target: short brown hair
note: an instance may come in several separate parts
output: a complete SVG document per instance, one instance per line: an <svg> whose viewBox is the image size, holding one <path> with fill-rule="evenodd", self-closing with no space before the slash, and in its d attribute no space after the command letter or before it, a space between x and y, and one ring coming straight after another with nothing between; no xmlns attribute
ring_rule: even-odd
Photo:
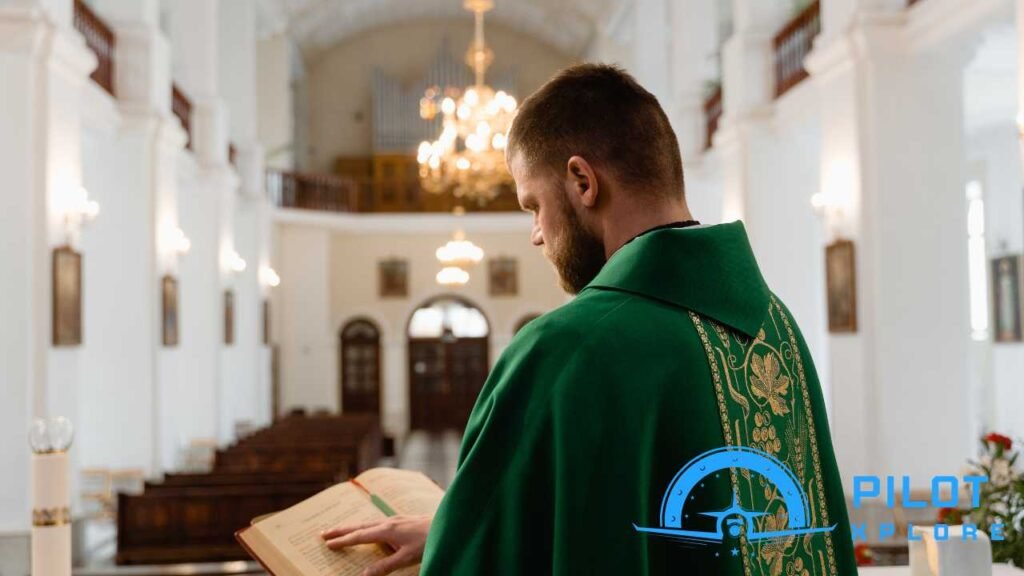
<svg viewBox="0 0 1024 576"><path fill-rule="evenodd" d="M578 155L613 172L619 180L636 186L683 193L683 167L677 139L668 118L654 95L639 85L633 77L619 67L602 64L581 64L563 70L523 102L509 132L508 158L521 153L528 166L547 168L562 172L571 156Z"/></svg>

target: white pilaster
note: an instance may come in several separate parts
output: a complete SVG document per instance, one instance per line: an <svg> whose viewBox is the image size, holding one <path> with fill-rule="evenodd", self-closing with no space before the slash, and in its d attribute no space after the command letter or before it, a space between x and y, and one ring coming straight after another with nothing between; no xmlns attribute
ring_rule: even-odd
<svg viewBox="0 0 1024 576"><path fill-rule="evenodd" d="M634 0L634 73L638 81L649 91L655 95L667 113L671 113L673 99L672 70L670 63L671 45L670 33L671 29L669 0Z"/></svg>
<svg viewBox="0 0 1024 576"><path fill-rule="evenodd" d="M708 24L718 21L715 0L681 0L670 5L671 31L670 37L671 51L671 75L673 95L672 105L667 111L671 116L683 157L684 165L697 159L704 148L705 134L705 120L703 106L707 82L719 80L715 66L715 53L718 43L717 28Z"/></svg>
<svg viewBox="0 0 1024 576"><path fill-rule="evenodd" d="M969 54L965 46L954 43L922 53L914 52L901 7L878 7L876 2L864 2L845 33L818 45L808 62L823 108L821 192L841 213L827 222L831 233L855 241L857 252L858 333L830 337L834 397L833 435L840 466L846 473L894 473L910 475L915 486L925 486L932 476L957 470L972 451L968 373L969 343L963 130L962 71Z"/></svg>
<svg viewBox="0 0 1024 576"><path fill-rule="evenodd" d="M715 142L723 176L723 221L730 221L746 217L751 181L751 163L757 160L751 157L764 147L752 145L752 139L766 137L765 132L772 110L774 79L773 74L771 37L785 21L784 3L749 0L733 0L734 20L734 34L723 46L723 115ZM753 235L757 233L756 224L747 223Z"/></svg>

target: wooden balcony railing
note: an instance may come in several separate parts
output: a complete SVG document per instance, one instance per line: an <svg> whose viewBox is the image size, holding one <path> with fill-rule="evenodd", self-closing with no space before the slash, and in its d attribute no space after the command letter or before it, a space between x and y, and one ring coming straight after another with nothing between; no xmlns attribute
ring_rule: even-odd
<svg viewBox="0 0 1024 576"><path fill-rule="evenodd" d="M92 74L91 79L113 96L114 92L114 71L115 65L114 56L116 39L112 29L81 0L74 0L74 27L84 38L89 49L94 52L98 60L98 66Z"/></svg>
<svg viewBox="0 0 1024 576"><path fill-rule="evenodd" d="M809 75L803 64L805 58L810 52L813 46L813 40L821 31L820 1L814 1L786 25L774 38L774 54L776 78L775 93L777 98L799 83Z"/></svg>
<svg viewBox="0 0 1024 576"><path fill-rule="evenodd" d="M356 202L357 187L354 181L345 177L323 174L310 174L294 172L268 171L266 184L272 203L280 208L294 208L338 212L357 212Z"/></svg>
<svg viewBox="0 0 1024 576"><path fill-rule="evenodd" d="M187 138L186 149L193 150L192 125L192 103L176 84L172 84L172 113L179 119L186 134Z"/></svg>
<svg viewBox="0 0 1024 576"><path fill-rule="evenodd" d="M722 87L720 84L716 89L705 101L703 106L706 128L706 135L704 145L705 150L711 148L713 143L713 137L718 128L719 122L723 112L723 96Z"/></svg>

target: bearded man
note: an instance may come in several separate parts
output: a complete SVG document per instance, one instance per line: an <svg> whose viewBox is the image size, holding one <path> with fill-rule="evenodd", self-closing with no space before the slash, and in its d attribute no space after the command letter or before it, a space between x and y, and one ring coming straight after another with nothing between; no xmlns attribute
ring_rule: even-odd
<svg viewBox="0 0 1024 576"><path fill-rule="evenodd" d="M378 576L421 561L423 575L650 574L749 575L851 575L856 569L844 495L831 443L821 390L808 349L789 311L764 283L741 222L701 227L687 209L678 141L657 99L617 67L584 64L564 70L524 102L509 133L507 157L521 207L535 217L530 239L554 265L564 289L577 298L532 322L519 332L495 365L470 416L454 478L435 517L396 517L373 525L336 527L322 535L332 549L368 542L387 543L395 552L366 573ZM677 490L696 471L685 466L703 455L722 456L731 459ZM756 454L757 465L742 465L739 454ZM702 472L710 459L697 460Z"/></svg>

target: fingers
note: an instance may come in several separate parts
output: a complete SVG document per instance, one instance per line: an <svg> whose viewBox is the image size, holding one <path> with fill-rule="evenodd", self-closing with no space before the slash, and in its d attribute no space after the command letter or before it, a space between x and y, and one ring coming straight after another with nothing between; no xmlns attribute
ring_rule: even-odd
<svg viewBox="0 0 1024 576"><path fill-rule="evenodd" d="M326 543L329 549L336 550L342 548L359 544L380 543L386 543L389 532L389 526L384 524L373 524L347 533L339 537L328 540Z"/></svg>
<svg viewBox="0 0 1024 576"><path fill-rule="evenodd" d="M415 555L402 550L391 555L373 564L362 573L362 576L384 576L402 568L415 565L418 561Z"/></svg>
<svg viewBox="0 0 1024 576"><path fill-rule="evenodd" d="M337 538L359 530L362 530L379 524L379 521L374 521L360 524L342 525L323 531L320 536L325 540L329 540Z"/></svg>

